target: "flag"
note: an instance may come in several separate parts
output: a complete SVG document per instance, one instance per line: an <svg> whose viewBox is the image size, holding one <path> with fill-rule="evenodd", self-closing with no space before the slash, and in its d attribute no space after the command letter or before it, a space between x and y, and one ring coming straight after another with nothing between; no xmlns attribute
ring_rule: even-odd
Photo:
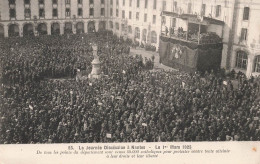
<svg viewBox="0 0 260 164"><path fill-rule="evenodd" d="M254 117L255 122L256 121L259 120L259 117Z"/></svg>
<svg viewBox="0 0 260 164"><path fill-rule="evenodd" d="M92 86L92 83L89 83L89 86Z"/></svg>
<svg viewBox="0 0 260 164"><path fill-rule="evenodd" d="M226 85L228 84L227 81L223 81L223 84Z"/></svg>
<svg viewBox="0 0 260 164"><path fill-rule="evenodd" d="M185 82L182 82L182 86L184 89L185 85Z"/></svg>
<svg viewBox="0 0 260 164"><path fill-rule="evenodd" d="M33 109L33 108L30 104L29 107L32 111Z"/></svg>
<svg viewBox="0 0 260 164"><path fill-rule="evenodd" d="M106 135L107 138L112 138L112 135L108 133Z"/></svg>
<svg viewBox="0 0 260 164"><path fill-rule="evenodd" d="M124 75L126 73L124 69L122 72Z"/></svg>

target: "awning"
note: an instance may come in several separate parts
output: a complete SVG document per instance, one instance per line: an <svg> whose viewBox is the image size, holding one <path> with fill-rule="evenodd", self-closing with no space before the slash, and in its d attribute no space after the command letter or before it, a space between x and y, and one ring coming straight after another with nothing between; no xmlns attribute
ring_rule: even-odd
<svg viewBox="0 0 260 164"><path fill-rule="evenodd" d="M167 11L163 11L161 15L163 16L164 15L173 17L178 18L185 20L187 20L192 23L201 24L207 25L208 24L222 25L223 26L225 24L224 21L222 21L212 18L203 16L201 17L197 16L199 15L189 14L180 14L172 12Z"/></svg>

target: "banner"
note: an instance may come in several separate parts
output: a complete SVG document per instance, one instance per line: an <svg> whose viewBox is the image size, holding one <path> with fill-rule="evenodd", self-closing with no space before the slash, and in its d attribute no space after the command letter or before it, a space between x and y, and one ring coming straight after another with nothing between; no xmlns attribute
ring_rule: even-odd
<svg viewBox="0 0 260 164"><path fill-rule="evenodd" d="M173 68L188 72L193 72L198 71L202 72L214 70L215 71L219 69L220 68L222 53L222 49L223 45L222 43L218 44L206 44L200 45L194 42L179 40L172 38L161 37L159 47L160 62L165 65Z"/></svg>

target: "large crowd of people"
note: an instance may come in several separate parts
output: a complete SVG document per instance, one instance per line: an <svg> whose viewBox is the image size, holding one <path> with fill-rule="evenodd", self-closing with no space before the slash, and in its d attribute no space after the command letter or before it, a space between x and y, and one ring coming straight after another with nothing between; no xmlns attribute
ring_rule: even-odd
<svg viewBox="0 0 260 164"><path fill-rule="evenodd" d="M79 143L102 142L154 142L177 141L239 141L260 140L259 122L260 110L260 80L256 78L246 79L242 75L238 77L238 85L234 86L231 80L227 80L218 74L213 72L202 75L198 73L186 73L178 71L168 71L164 70L152 71L153 65L150 59L144 59L139 55L133 56L129 54L130 44L110 33L106 35L98 33L94 35L47 36L31 38L11 38L4 41L1 47L1 66L2 76L0 96L0 144L23 143ZM75 80L75 76L78 69L91 72L91 62L93 58L91 44L97 44L99 48L99 56L103 77L98 80L89 79L83 80Z"/></svg>

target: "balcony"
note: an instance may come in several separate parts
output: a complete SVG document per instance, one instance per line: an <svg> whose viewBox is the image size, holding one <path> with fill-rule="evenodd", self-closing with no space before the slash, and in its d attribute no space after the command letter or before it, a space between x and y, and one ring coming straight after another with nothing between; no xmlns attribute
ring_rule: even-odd
<svg viewBox="0 0 260 164"><path fill-rule="evenodd" d="M215 44L222 43L222 38L218 37L215 33L201 33L200 35L194 34L190 34L190 32L187 36L187 31L179 31L179 33L176 29L174 32L175 33L171 33L166 35L165 31L164 30L161 34L161 37L177 40L182 41L180 42L185 42L193 44L201 45L210 44Z"/></svg>

